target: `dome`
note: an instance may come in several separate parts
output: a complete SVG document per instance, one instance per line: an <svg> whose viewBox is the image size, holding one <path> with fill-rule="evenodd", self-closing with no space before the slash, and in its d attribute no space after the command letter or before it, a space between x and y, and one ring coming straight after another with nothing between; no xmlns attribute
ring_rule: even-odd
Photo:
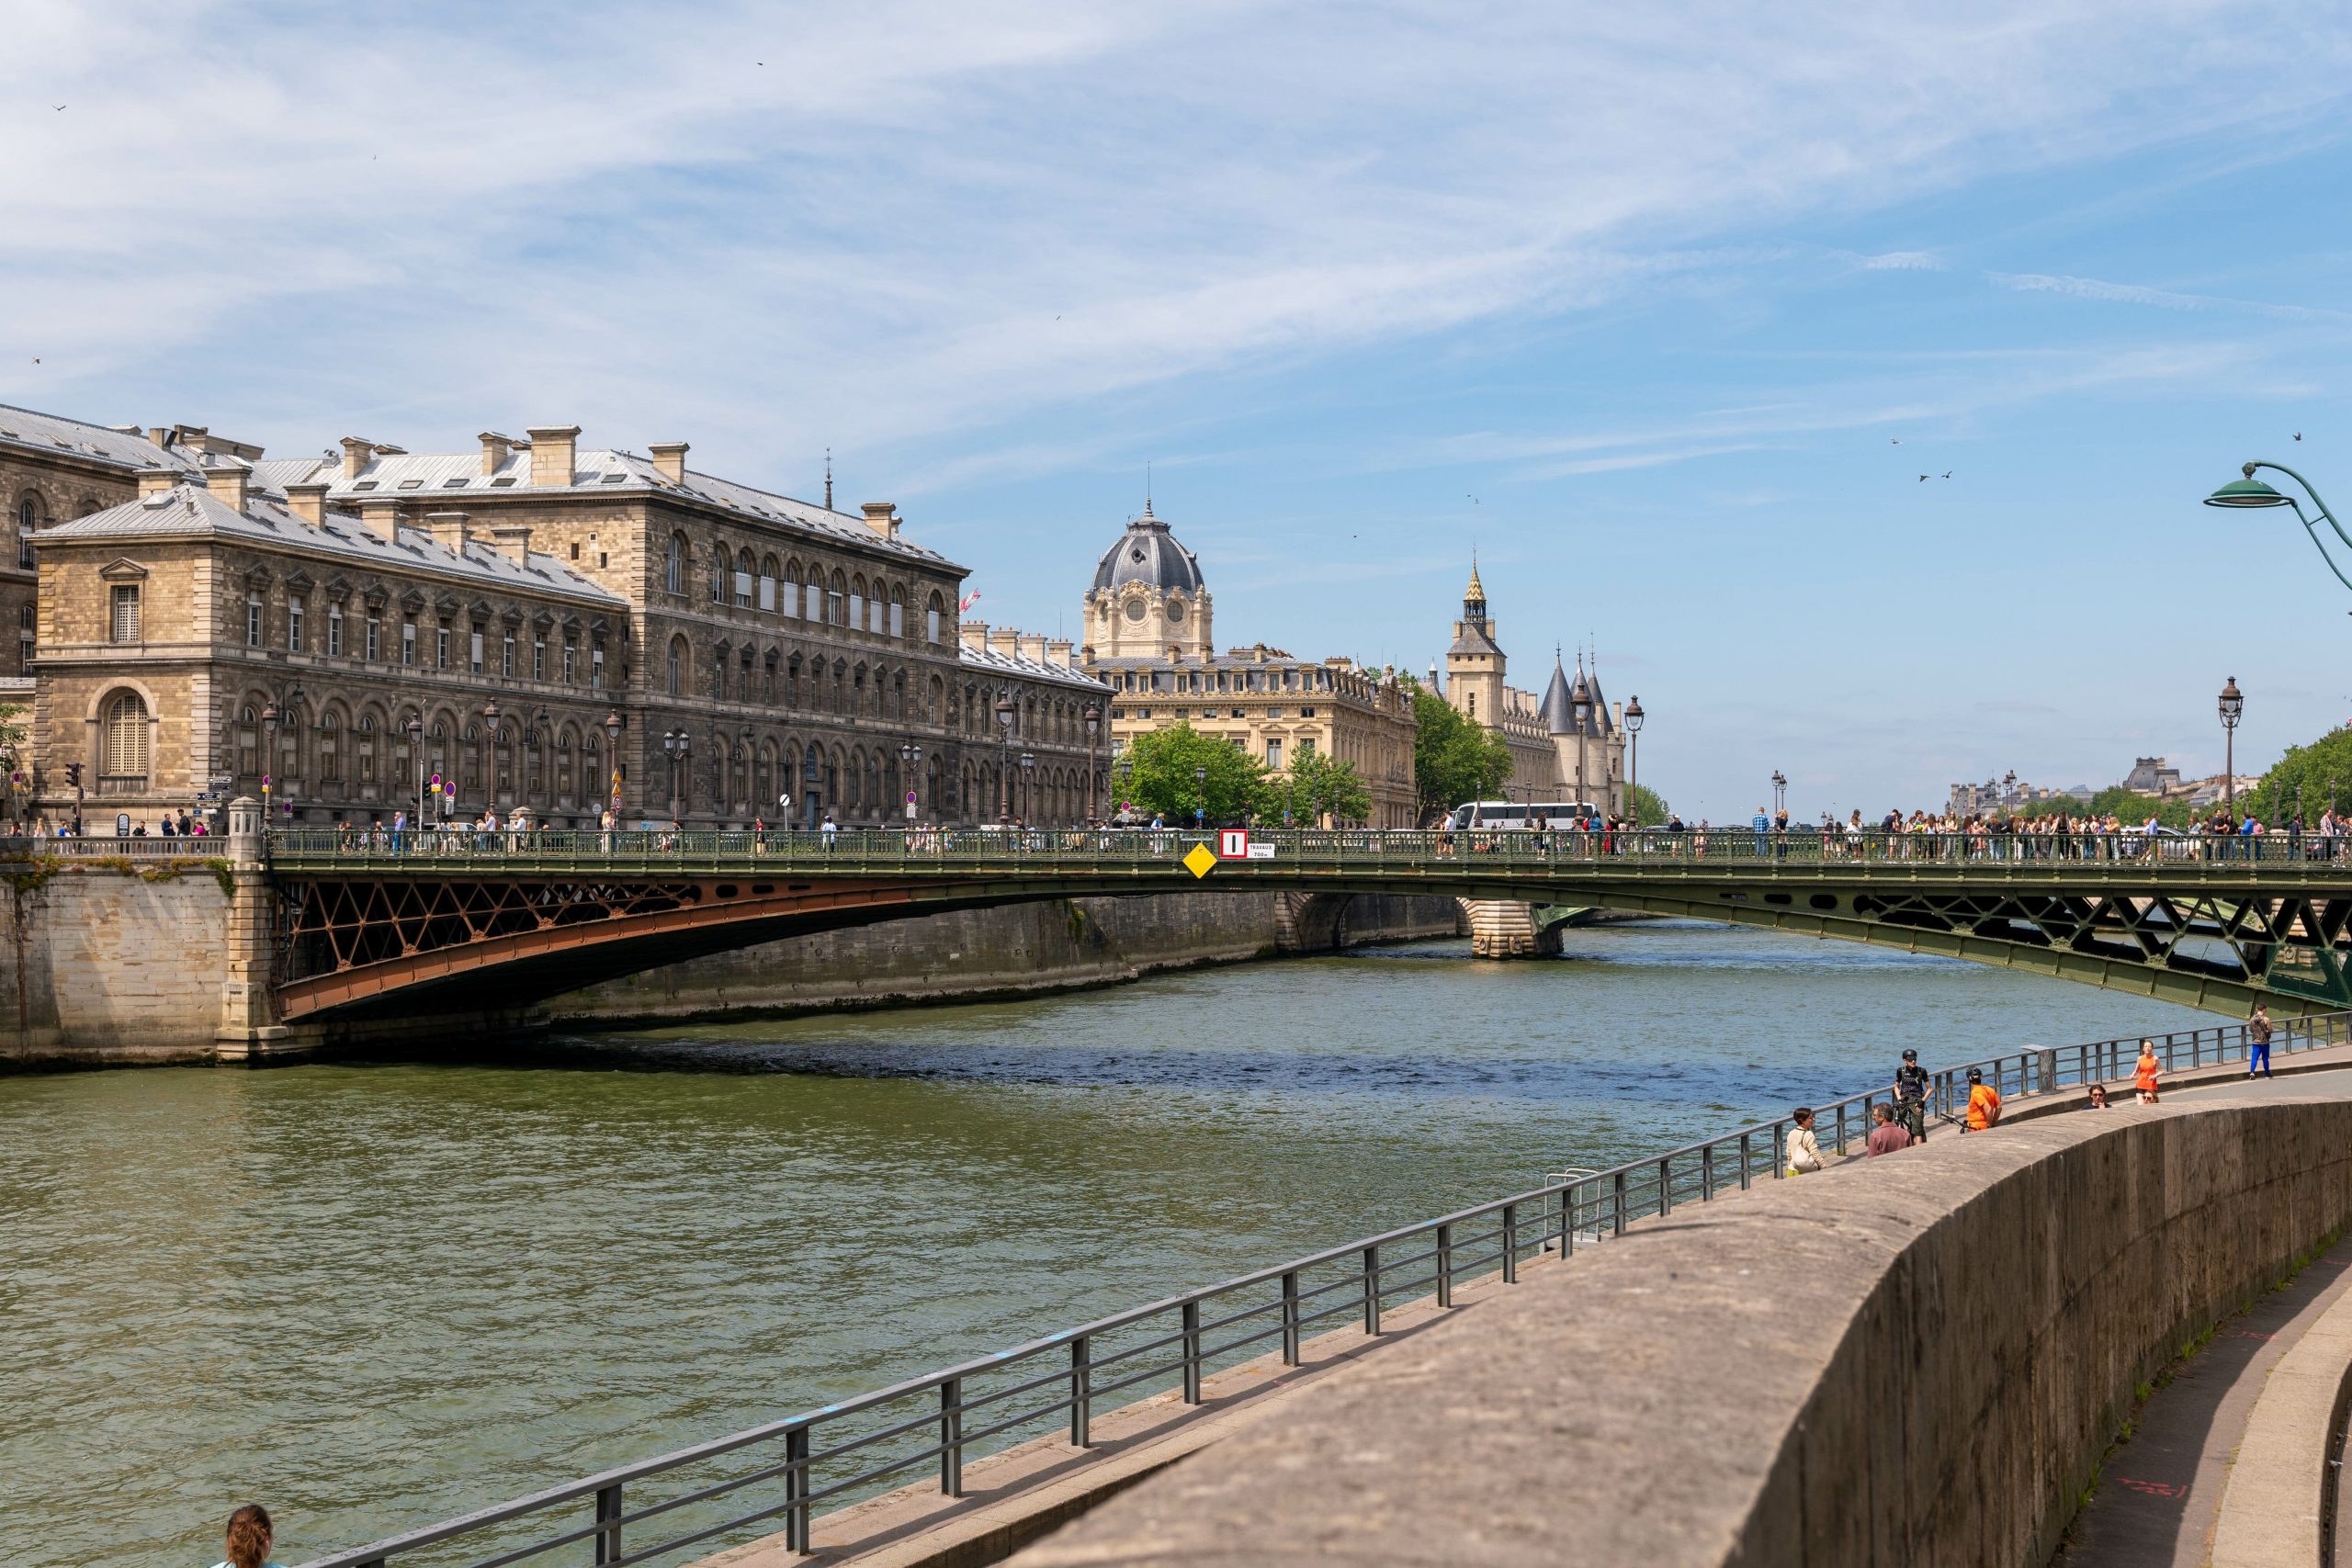
<svg viewBox="0 0 2352 1568"><path fill-rule="evenodd" d="M1166 524L1154 516L1148 500L1144 513L1128 525L1125 533L1100 559L1092 582L1092 591L1114 590L1135 581L1164 591L1181 591L1196 594L1204 591L1203 581L1195 556L1173 538Z"/></svg>

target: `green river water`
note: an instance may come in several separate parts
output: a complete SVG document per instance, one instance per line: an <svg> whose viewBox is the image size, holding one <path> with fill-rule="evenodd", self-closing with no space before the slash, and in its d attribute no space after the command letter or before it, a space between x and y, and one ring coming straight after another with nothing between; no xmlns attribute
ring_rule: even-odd
<svg viewBox="0 0 2352 1568"><path fill-rule="evenodd" d="M2132 998L1939 961L1685 923L1575 931L1561 962L1481 964L1457 941L1211 970L1038 1001L664 1030L393 1063L248 1070L159 1068L0 1080L0 1544L17 1568L203 1568L219 1558L220 1520L241 1500L270 1505L286 1563L802 1408L1228 1274L1524 1187L1561 1165L1597 1166L1885 1079L1905 1044L1936 1062L2193 1022L2193 1014Z"/></svg>

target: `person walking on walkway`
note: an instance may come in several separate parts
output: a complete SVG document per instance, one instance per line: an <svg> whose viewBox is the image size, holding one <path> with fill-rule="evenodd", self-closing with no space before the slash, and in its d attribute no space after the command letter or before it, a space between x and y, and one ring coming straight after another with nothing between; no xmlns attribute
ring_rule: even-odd
<svg viewBox="0 0 2352 1568"><path fill-rule="evenodd" d="M1872 1112L1875 1123L1867 1140L1866 1157L1871 1157L1908 1148L1915 1141L1906 1128L1897 1123L1894 1106L1883 1103L1874 1107Z"/></svg>
<svg viewBox="0 0 2352 1568"><path fill-rule="evenodd" d="M1906 1048L1902 1054L1902 1063L1896 1073L1894 1085L1899 1119L1914 1143L1925 1143L1925 1108L1930 1086L1930 1076L1918 1063L1917 1049Z"/></svg>
<svg viewBox="0 0 2352 1568"><path fill-rule="evenodd" d="M238 1507L230 1517L226 1529L225 1558L216 1568L279 1568L268 1555L274 1542L274 1526L266 1509L254 1503Z"/></svg>
<svg viewBox="0 0 2352 1568"><path fill-rule="evenodd" d="M1823 1171L1826 1167L1813 1126L1815 1112L1809 1107L1798 1107L1792 1112L1793 1126L1785 1138L1785 1157L1788 1175L1794 1176Z"/></svg>
<svg viewBox="0 0 2352 1568"><path fill-rule="evenodd" d="M2133 1082L2139 1102L2151 1105L2158 1103L2161 1066L2151 1039L2143 1038L2136 1064Z"/></svg>
<svg viewBox="0 0 2352 1568"><path fill-rule="evenodd" d="M1966 1116L1966 1130L1973 1132L1987 1131L1996 1124L2002 1111L2002 1100L1996 1088L1985 1083L1981 1068L1970 1068L1967 1075L1970 1089Z"/></svg>
<svg viewBox="0 0 2352 1568"><path fill-rule="evenodd" d="M2265 1079L2271 1078L2271 1045L2273 1028L2265 1004L2256 1003L2246 1029L2249 1051L2247 1077L2251 1078L2258 1072Z"/></svg>

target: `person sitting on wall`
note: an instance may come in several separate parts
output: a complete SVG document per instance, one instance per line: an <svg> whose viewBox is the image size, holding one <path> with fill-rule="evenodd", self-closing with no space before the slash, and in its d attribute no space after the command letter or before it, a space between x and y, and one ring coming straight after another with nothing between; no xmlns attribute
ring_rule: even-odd
<svg viewBox="0 0 2352 1568"><path fill-rule="evenodd" d="M1970 1089L1965 1125L1965 1131L1975 1132L1988 1131L1996 1124L2002 1111L2002 1100L1997 1089L1984 1082L1981 1068L1970 1068L1967 1075Z"/></svg>

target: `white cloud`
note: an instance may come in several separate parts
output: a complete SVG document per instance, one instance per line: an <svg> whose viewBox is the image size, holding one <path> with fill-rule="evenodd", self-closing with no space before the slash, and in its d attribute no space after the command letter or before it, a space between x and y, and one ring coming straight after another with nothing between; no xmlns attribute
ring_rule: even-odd
<svg viewBox="0 0 2352 1568"><path fill-rule="evenodd" d="M1933 252L1914 250L1886 253L1862 257L1859 264L1863 270L1897 270L1946 271L1946 263Z"/></svg>
<svg viewBox="0 0 2352 1568"><path fill-rule="evenodd" d="M2000 287L2020 292L2050 293L2096 301L2144 305L2165 310L2195 312L2219 310L2286 320L2352 324L2352 312L2301 306L2274 304L2222 297L2173 292L2144 287L2069 276L1988 272L1985 278Z"/></svg>

